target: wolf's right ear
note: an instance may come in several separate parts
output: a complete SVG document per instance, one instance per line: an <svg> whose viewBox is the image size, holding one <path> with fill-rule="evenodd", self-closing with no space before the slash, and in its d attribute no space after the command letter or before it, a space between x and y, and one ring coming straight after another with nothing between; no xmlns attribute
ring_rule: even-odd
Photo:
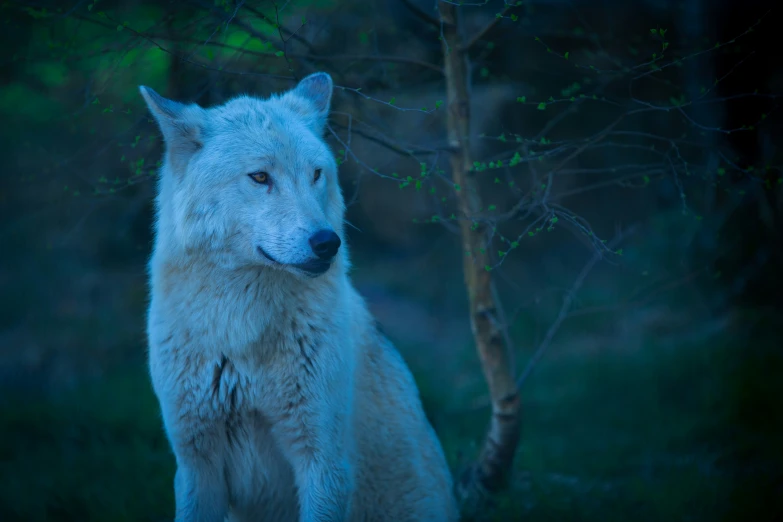
<svg viewBox="0 0 783 522"><path fill-rule="evenodd" d="M180 167L184 166L191 155L201 148L203 136L203 127L205 120L205 110L196 104L185 104L167 99L148 87L140 86L139 90L149 109L155 118L164 137L172 166L175 171L180 171Z"/></svg>

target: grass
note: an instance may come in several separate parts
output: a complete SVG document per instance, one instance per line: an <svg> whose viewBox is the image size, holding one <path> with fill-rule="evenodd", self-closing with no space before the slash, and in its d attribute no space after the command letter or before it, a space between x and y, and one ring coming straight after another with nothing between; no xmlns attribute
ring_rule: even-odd
<svg viewBox="0 0 783 522"><path fill-rule="evenodd" d="M775 319L748 312L739 317L734 327L702 339L676 343L651 333L640 349L625 352L615 349L609 339L603 352L586 354L579 351L582 335L572 330L541 363L523 389L523 432L509 491L500 495L480 520L571 521L663 521L778 520L783 507L783 473L783 438L783 383L778 377L783 369L783 354L771 335ZM489 417L487 409L452 416L435 423L451 460L480 439ZM437 409L439 405L427 403L428 410Z"/></svg>
<svg viewBox="0 0 783 522"><path fill-rule="evenodd" d="M674 344L652 335L640 350L625 352L610 349L588 354L579 350L580 335L571 329L559 344L577 346L545 358L524 389L522 440L510 491L497 497L481 518L488 520L565 521L662 521L773 520L769 512L782 502L773 495L783 454L779 440L783 393L781 353L766 336L769 329L755 318L756 333L751 333L751 320L740 318L741 327L695 342ZM173 511L172 483L175 464L161 427L157 404L142 367L45 401L3 395L0 406L3 431L0 437L0 519L6 521L170 521ZM488 416L484 409L443 415L448 394L432 375L418 374L426 409L433 419L452 464L479 442Z"/></svg>
<svg viewBox="0 0 783 522"><path fill-rule="evenodd" d="M4 485L0 490L0 519L7 521L158 521L172 518L174 462L160 422L157 403L144 371L111 377L49 401L25 401L19 398L5 397L0 406L0 418L4 427L0 442L0 479Z"/></svg>

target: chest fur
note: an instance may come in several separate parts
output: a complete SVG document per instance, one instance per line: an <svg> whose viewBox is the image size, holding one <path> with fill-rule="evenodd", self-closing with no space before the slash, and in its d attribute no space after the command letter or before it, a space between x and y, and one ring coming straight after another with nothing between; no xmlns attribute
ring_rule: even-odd
<svg viewBox="0 0 783 522"><path fill-rule="evenodd" d="M178 343L173 335L150 348L150 363L153 382L161 402L174 409L178 417L190 417L191 422L205 422L226 421L233 417L251 412L261 412L271 420L292 415L298 411L324 407L322 403L332 403L353 380L354 343L349 334L347 325L338 321L314 321L300 317L287 317L280 325L286 328L270 328L255 342L249 344L242 350L227 353L214 346L205 346L191 338L190 342Z"/></svg>

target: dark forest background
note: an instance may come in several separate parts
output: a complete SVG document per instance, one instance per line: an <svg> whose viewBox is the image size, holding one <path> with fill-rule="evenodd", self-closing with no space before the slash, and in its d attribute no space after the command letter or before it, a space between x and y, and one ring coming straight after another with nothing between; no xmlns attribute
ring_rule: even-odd
<svg viewBox="0 0 783 522"><path fill-rule="evenodd" d="M487 520L661 521L780 520L783 513L783 356L780 336L783 253L783 199L780 104L783 87L779 10L771 1L647 0L525 0L508 9L498 0L463 4L465 32L480 35L471 52L472 149L485 206L481 218L492 225L492 273L505 313L504 330L521 384L522 434L509 486L478 517ZM137 90L146 84L167 97L212 105L244 92L262 96L292 87L296 79L320 69L329 72L337 84L328 139L340 161L356 285L415 373L426 409L456 474L473 457L487 426L488 393L471 334L459 236L448 169L441 48L434 0L147 1L72 0L55 2L0 2L0 281L0 521L161 521L173 518L173 461L145 369L146 262L151 246L152 197L162 142Z"/></svg>

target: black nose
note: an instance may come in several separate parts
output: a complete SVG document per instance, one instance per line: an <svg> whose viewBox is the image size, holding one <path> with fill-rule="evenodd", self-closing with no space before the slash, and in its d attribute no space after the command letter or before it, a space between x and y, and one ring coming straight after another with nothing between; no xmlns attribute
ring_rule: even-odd
<svg viewBox="0 0 783 522"><path fill-rule="evenodd" d="M341 241L338 235L333 231L329 229L322 229L313 234L309 239L309 243L313 251L317 257L323 260L331 260L336 254L341 244Z"/></svg>

